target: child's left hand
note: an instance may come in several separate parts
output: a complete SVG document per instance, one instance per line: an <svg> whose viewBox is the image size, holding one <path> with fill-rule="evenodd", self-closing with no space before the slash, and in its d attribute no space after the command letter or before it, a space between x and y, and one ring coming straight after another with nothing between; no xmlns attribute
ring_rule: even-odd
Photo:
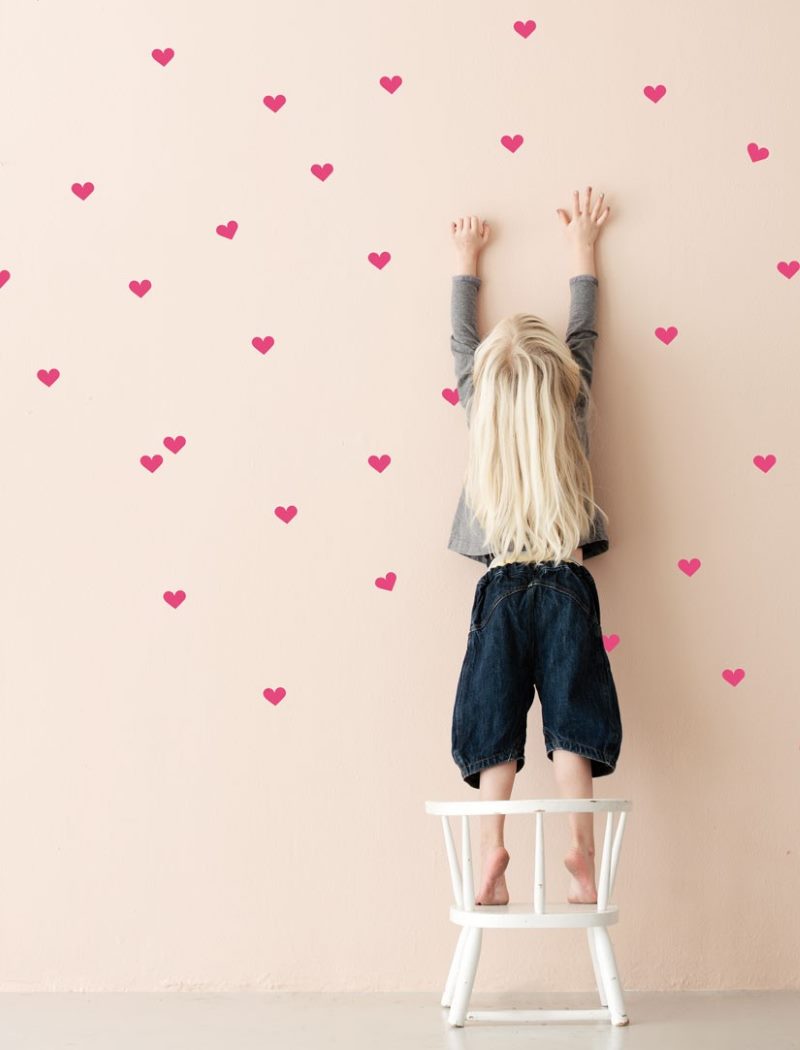
<svg viewBox="0 0 800 1050"><path fill-rule="evenodd" d="M482 249L488 241L490 233L490 224L481 220L476 216L467 216L459 218L451 223L451 233L454 245L460 258L476 259Z"/></svg>

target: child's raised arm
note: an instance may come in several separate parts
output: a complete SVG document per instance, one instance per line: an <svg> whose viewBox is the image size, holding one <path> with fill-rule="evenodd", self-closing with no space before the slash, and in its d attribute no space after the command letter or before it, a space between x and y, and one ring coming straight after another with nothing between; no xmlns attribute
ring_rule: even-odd
<svg viewBox="0 0 800 1050"><path fill-rule="evenodd" d="M451 287L451 344L460 403L466 410L473 391L472 376L474 364L474 353L480 341L477 329L477 293L481 282L477 274L479 253L488 241L490 228L488 223L483 223L475 216L460 218L451 223L451 234L456 251L456 264Z"/></svg>
<svg viewBox="0 0 800 1050"><path fill-rule="evenodd" d="M571 217L562 209L557 209L557 214L561 217L571 252L570 287L571 299L566 341L581 370L586 388L583 397L587 395L592 382L595 345L598 335L595 322L597 279L594 251L594 246L610 210L608 206L603 210L604 193L592 204L590 186L588 186L582 208L577 189L573 194L573 213Z"/></svg>

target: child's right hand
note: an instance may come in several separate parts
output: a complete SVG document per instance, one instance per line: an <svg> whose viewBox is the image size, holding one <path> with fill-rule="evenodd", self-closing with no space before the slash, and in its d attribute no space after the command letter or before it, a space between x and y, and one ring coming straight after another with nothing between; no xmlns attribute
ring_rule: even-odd
<svg viewBox="0 0 800 1050"><path fill-rule="evenodd" d="M561 217L565 234L569 242L576 248L592 248L610 211L608 205L601 214L604 197L602 192L593 206L591 202L591 186L587 187L583 209L581 209L578 190L573 191L573 213L571 217L562 209L557 209L557 214Z"/></svg>

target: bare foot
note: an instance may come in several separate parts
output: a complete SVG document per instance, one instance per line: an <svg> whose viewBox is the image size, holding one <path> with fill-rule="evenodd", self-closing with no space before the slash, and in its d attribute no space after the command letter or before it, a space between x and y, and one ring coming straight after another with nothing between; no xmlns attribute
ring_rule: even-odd
<svg viewBox="0 0 800 1050"><path fill-rule="evenodd" d="M565 865L572 876L569 893L567 899L568 903L597 903L597 892L594 874L594 853L576 846L569 849L564 860Z"/></svg>
<svg viewBox="0 0 800 1050"><path fill-rule="evenodd" d="M510 860L510 856L506 848L502 846L495 846L484 851L482 869L482 882L480 892L476 895L475 904L492 905L503 905L509 903L509 895L504 874Z"/></svg>

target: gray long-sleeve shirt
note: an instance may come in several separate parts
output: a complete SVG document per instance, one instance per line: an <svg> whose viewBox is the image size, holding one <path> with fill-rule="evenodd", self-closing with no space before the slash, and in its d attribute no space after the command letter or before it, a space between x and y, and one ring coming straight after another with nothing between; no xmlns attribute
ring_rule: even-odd
<svg viewBox="0 0 800 1050"><path fill-rule="evenodd" d="M580 439L588 457L589 443L586 422L589 389L592 381L594 349L598 335L595 329L596 295L598 280L594 275L584 274L570 278L570 311L565 340L580 368L585 381L586 391L577 402L577 414ZM465 409L473 393L472 377L475 351L480 342L477 327L477 295L481 279L471 275L454 275L452 281L451 308L451 344L460 402ZM462 486L447 548L489 566L493 557L483 532L467 507ZM580 546L584 560L605 552L610 547L604 519L596 512L589 534L581 538Z"/></svg>

